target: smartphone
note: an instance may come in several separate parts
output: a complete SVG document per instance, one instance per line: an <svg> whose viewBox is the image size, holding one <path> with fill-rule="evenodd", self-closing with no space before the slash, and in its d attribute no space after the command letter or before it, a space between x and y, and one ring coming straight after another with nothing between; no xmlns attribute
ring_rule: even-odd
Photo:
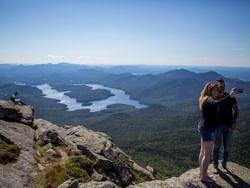
<svg viewBox="0 0 250 188"><path fill-rule="evenodd" d="M237 93L243 93L243 89L237 89L239 88L236 89Z"/></svg>

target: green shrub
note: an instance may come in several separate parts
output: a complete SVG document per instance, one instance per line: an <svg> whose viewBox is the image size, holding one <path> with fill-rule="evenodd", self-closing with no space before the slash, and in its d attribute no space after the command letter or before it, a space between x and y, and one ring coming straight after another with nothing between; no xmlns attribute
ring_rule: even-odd
<svg viewBox="0 0 250 188"><path fill-rule="evenodd" d="M80 151L74 149L68 148L65 149L68 156L74 156L81 155Z"/></svg>
<svg viewBox="0 0 250 188"><path fill-rule="evenodd" d="M150 177L140 172L140 171L133 170L132 169L135 180L136 183L140 183L152 180L150 178Z"/></svg>
<svg viewBox="0 0 250 188"><path fill-rule="evenodd" d="M35 158L39 163L44 164L48 164L54 161L59 161L60 158L61 160L60 148L58 147L54 147L54 145L51 149L51 152L50 150L46 145L44 146L40 146L39 144L35 143L33 145L33 149L41 155L39 156L35 156ZM53 151L55 152L52 152Z"/></svg>
<svg viewBox="0 0 250 188"><path fill-rule="evenodd" d="M10 162L15 162L17 160L20 153L20 150L18 146L2 135L0 133L0 164L6 164Z"/></svg>
<svg viewBox="0 0 250 188"><path fill-rule="evenodd" d="M81 182L87 182L91 180L90 175L93 169L93 162L84 156L73 156L66 162L65 167L66 165L67 172L70 176L76 178Z"/></svg>
<svg viewBox="0 0 250 188"><path fill-rule="evenodd" d="M90 176L88 173L92 172L93 168L93 162L84 156L71 156L65 163L61 162L61 163L57 162L53 162L50 166L46 167L44 171L40 172L34 177L33 176L34 186L32 187L41 188L55 188L67 180L72 177L76 178L81 182L87 182L91 180Z"/></svg>
<svg viewBox="0 0 250 188"><path fill-rule="evenodd" d="M69 175L67 174L66 169L63 164L62 164L56 163L58 164L54 164L48 167L42 172L35 176L33 180L34 180L34 187L39 188L55 188L57 187L64 182L69 179Z"/></svg>

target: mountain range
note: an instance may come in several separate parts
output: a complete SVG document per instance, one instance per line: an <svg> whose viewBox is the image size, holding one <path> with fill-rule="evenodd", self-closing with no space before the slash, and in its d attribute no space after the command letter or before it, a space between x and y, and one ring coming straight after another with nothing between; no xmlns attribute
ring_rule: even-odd
<svg viewBox="0 0 250 188"><path fill-rule="evenodd" d="M171 69L165 72L163 67L137 66L124 66L108 67L75 65L63 63L61 64L29 65L0 65L0 99L7 100L13 92L18 91L20 98L35 108L35 118L43 118L59 125L69 124L74 125L84 124L87 128L108 133L117 145L136 159L138 163L144 165L151 164L165 176L179 175L186 170L198 165L197 160L199 149L199 137L196 128L201 116L198 106L198 98L201 90L206 82L213 82L219 78L223 78L226 83L226 90L229 91L232 87L243 88L243 94L238 94L237 99L240 109L240 114L238 122L238 127L234 135L234 144L232 150L232 160L240 164L250 167L250 159L241 156L250 156L250 150L244 146L248 145L250 136L250 130L248 125L250 124L250 99L249 95L250 89L250 81L244 81L238 77L233 77L243 71L243 69L237 69L229 76L215 72L216 68L203 72L199 70L195 72L185 68ZM107 90L98 90L94 91L87 87L72 85L77 84L89 83L94 84L101 84L105 86L124 90L131 98L139 101L143 104L149 105L147 108L137 109L127 105L119 104L109 106L107 110L92 113L87 110L79 110L70 112L66 111L65 105L59 103L55 100L44 98L42 92L33 86L48 83L55 89L59 91L72 91L65 94L76 99L77 101L87 104L96 99L100 99L111 96ZM228 74L233 68L224 69Z"/></svg>

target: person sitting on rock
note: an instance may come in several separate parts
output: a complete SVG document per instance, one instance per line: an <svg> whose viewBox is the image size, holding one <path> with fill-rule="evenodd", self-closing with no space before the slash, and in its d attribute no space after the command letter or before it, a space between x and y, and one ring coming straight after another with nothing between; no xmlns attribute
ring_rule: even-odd
<svg viewBox="0 0 250 188"><path fill-rule="evenodd" d="M9 100L13 102L15 104L24 105L26 104L22 102L20 98L19 100L17 97L18 93L16 92L12 95L11 95Z"/></svg>

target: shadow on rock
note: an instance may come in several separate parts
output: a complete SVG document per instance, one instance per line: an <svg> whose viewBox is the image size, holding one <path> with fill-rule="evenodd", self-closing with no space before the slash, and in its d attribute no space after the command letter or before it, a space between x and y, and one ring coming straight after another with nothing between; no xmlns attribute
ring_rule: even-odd
<svg viewBox="0 0 250 188"><path fill-rule="evenodd" d="M203 184L207 186L207 188L223 188L223 187L219 185L215 182L211 183L202 182Z"/></svg>
<svg viewBox="0 0 250 188"><path fill-rule="evenodd" d="M227 172L222 172L220 169L218 173L219 175L222 179L223 179L230 185L234 188L250 188L250 185L238 176L232 173L231 171L227 170Z"/></svg>

